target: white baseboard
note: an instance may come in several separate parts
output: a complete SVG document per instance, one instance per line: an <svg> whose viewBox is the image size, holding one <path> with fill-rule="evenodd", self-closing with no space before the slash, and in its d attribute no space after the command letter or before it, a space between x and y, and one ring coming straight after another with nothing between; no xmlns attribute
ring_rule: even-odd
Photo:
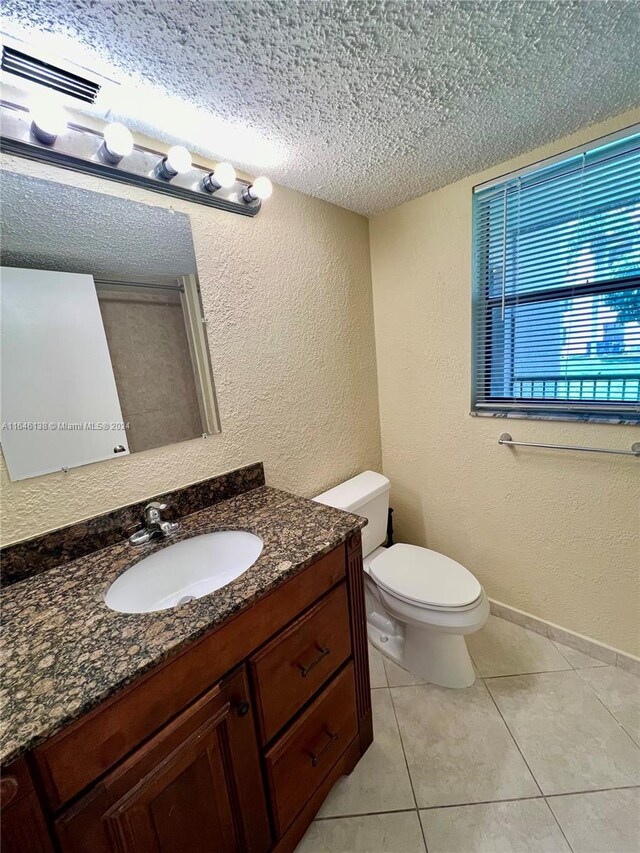
<svg viewBox="0 0 640 853"><path fill-rule="evenodd" d="M562 627L500 602L490 599L490 606L492 614L540 634L610 665L616 666L640 676L640 658L627 653Z"/></svg>

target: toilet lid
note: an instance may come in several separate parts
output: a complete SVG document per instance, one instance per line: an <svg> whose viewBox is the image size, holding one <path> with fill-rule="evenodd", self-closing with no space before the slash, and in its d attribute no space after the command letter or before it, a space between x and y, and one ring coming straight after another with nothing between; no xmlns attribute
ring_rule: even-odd
<svg viewBox="0 0 640 853"><path fill-rule="evenodd" d="M369 568L370 574L379 585L393 595L419 605L434 607L462 607L472 603L480 597L482 590L480 583L467 569L453 560L437 552L417 546L406 544L396 544L374 559Z"/></svg>

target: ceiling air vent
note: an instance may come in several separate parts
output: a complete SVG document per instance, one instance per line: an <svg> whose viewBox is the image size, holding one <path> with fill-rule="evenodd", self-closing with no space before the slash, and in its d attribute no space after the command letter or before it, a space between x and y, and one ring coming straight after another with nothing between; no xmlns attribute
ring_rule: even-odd
<svg viewBox="0 0 640 853"><path fill-rule="evenodd" d="M45 62L8 46L3 44L1 66L2 70L87 103L93 104L101 88L100 84L68 71Z"/></svg>

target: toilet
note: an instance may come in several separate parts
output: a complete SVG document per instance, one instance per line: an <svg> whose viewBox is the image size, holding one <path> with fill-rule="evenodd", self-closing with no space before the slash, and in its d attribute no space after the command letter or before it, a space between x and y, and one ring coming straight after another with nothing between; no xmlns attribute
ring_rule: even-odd
<svg viewBox="0 0 640 853"><path fill-rule="evenodd" d="M454 688L470 687L475 681L475 674L464 637L482 628L489 615L489 603L485 591L470 571L449 557L423 547L407 544L394 544L389 548L381 547L386 537L390 483L386 477L373 471L366 471L316 497L314 501L366 517L369 522L362 532L368 636L371 643L385 655L408 670L437 685Z"/></svg>

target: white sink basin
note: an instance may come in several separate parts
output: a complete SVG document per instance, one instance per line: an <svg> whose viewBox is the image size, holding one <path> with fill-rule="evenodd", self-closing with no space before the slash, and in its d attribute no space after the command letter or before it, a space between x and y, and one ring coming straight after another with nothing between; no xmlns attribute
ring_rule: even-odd
<svg viewBox="0 0 640 853"><path fill-rule="evenodd" d="M226 585L244 573L258 558L263 548L263 540L249 531L219 531L190 538L167 547L141 560L126 571L111 584L105 596L107 607L122 613L143 613L164 610L208 594Z"/></svg>

